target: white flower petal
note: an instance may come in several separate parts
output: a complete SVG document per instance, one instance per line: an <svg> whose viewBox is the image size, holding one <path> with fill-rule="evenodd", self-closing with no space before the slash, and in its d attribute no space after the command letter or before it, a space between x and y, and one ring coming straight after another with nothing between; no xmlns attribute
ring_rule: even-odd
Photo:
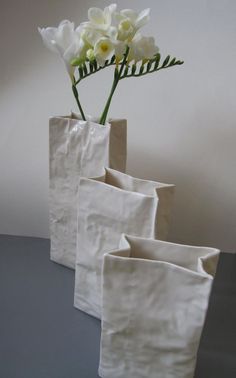
<svg viewBox="0 0 236 378"><path fill-rule="evenodd" d="M115 51L115 47L114 45L109 38L105 38L103 37L97 42L94 48L94 54L96 59L100 65L105 63L105 61L109 59L113 56Z"/></svg>
<svg viewBox="0 0 236 378"><path fill-rule="evenodd" d="M138 43L143 37L141 33L139 32L137 33L136 34L133 40L133 43Z"/></svg>
<svg viewBox="0 0 236 378"><path fill-rule="evenodd" d="M74 27L74 23L70 22L71 21L63 20L59 25L56 35L56 41L65 51L70 44L74 42L75 36Z"/></svg>
<svg viewBox="0 0 236 378"><path fill-rule="evenodd" d="M70 63L70 61L75 58L76 58L79 52L79 45L76 40L75 42L70 45L66 50L63 55L63 59L67 62Z"/></svg>
<svg viewBox="0 0 236 378"><path fill-rule="evenodd" d="M64 51L62 47L54 40L51 41L53 46L55 50L55 52L57 52L62 58L64 54Z"/></svg>
<svg viewBox="0 0 236 378"><path fill-rule="evenodd" d="M116 40L117 39L118 31L116 27L112 26L108 29L107 33L109 37L113 40Z"/></svg>
<svg viewBox="0 0 236 378"><path fill-rule="evenodd" d="M134 36L136 31L133 24L130 19L126 18L120 22L118 28L119 32L118 35L118 39L124 41L128 39L129 40L133 39Z"/></svg>
<svg viewBox="0 0 236 378"><path fill-rule="evenodd" d="M111 25L112 17L112 15L115 11L117 7L117 5L116 4L113 4L109 5L110 6L104 8L103 14L104 16L104 20L105 24Z"/></svg>
<svg viewBox="0 0 236 378"><path fill-rule="evenodd" d="M112 15L116 10L117 6L118 5L114 3L112 4L111 4L107 7L104 9L108 8L109 11Z"/></svg>
<svg viewBox="0 0 236 378"><path fill-rule="evenodd" d="M122 42L122 41L115 43L115 55L116 57L119 61L123 59L126 49L126 43Z"/></svg>
<svg viewBox="0 0 236 378"><path fill-rule="evenodd" d="M130 61L134 60L137 62L141 60L147 59L151 59L159 50L157 46L155 45L155 41L153 37L145 37L138 33L133 40L130 45L130 52L128 58Z"/></svg>
<svg viewBox="0 0 236 378"><path fill-rule="evenodd" d="M94 47L94 46L97 42L102 36L101 32L96 30L97 29L91 28L84 28L84 29L81 34L82 39L90 45Z"/></svg>
<svg viewBox="0 0 236 378"><path fill-rule="evenodd" d="M123 15L119 12L114 12L113 16L114 20L118 23L127 18L127 17Z"/></svg>
<svg viewBox="0 0 236 378"><path fill-rule="evenodd" d="M125 9L120 12L120 13L127 18L128 18L133 22L135 22L138 16L137 12L133 11L135 10L129 9Z"/></svg>
<svg viewBox="0 0 236 378"><path fill-rule="evenodd" d="M148 22L150 18L150 8L148 8L144 10L140 12L140 13L137 18L135 25L137 29L139 29L148 23Z"/></svg>
<svg viewBox="0 0 236 378"><path fill-rule="evenodd" d="M101 9L94 7L90 8L89 7L88 14L88 19L89 19L91 23L98 24L103 24L104 22L104 18L103 11Z"/></svg>
<svg viewBox="0 0 236 378"><path fill-rule="evenodd" d="M71 66L71 64L64 60L65 66L68 73L72 81L73 81L73 74L74 76L75 67Z"/></svg>
<svg viewBox="0 0 236 378"><path fill-rule="evenodd" d="M65 64L71 78L74 71L74 68L71 67L70 62L72 58L75 58L79 50L79 46L80 38L79 34L74 29L74 23L67 20L63 20L57 28L53 27L38 29L40 33L45 44L51 51L59 53L63 60Z"/></svg>
<svg viewBox="0 0 236 378"><path fill-rule="evenodd" d="M101 67L105 65L106 58L105 60L104 57L98 55L96 58L96 60L99 66L101 66Z"/></svg>
<svg viewBox="0 0 236 378"><path fill-rule="evenodd" d="M59 23L58 27L59 28L57 29L62 28L66 25L66 26L70 26L73 31L74 29L74 23L66 19L64 20L63 20Z"/></svg>
<svg viewBox="0 0 236 378"><path fill-rule="evenodd" d="M38 30L42 38L44 44L47 48L53 52L58 52L56 48L55 47L55 40L56 28L38 28ZM54 43L52 42L53 40L54 42Z"/></svg>

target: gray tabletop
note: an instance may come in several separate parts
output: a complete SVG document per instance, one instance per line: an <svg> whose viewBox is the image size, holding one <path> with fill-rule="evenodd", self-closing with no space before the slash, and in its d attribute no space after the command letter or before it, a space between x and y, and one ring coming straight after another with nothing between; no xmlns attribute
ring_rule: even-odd
<svg viewBox="0 0 236 378"><path fill-rule="evenodd" d="M37 238L0 236L0 378L98 378L97 372L99 360L100 328L100 321L77 310L73 306L74 271L49 261L49 240ZM235 348L236 296L236 255L222 254L212 294L208 313L199 351L195 378L236 378Z"/></svg>

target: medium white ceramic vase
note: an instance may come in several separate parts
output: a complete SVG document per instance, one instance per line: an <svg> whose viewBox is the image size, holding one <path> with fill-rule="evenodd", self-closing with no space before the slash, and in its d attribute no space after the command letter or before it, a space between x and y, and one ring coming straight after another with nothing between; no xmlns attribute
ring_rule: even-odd
<svg viewBox="0 0 236 378"><path fill-rule="evenodd" d="M166 237L171 205L174 191L174 185L139 179L135 178L131 176L108 168L106 168L104 175L96 180L82 177L80 181L78 195L78 219L77 242L77 249L74 304L77 308L86 312L98 318L101 318L101 276L103 256L106 252L118 247L121 234L125 232L134 235L151 238L161 238Z"/></svg>
<svg viewBox="0 0 236 378"><path fill-rule="evenodd" d="M160 241L123 235L118 249L104 256L102 295L102 326L99 375L103 378L193 378L198 346L203 326L213 279L216 269L219 254L219 250L211 248L187 246Z"/></svg>
<svg viewBox="0 0 236 378"><path fill-rule="evenodd" d="M75 266L77 223L77 209L78 197L77 199L78 185L80 176L87 177L96 176L100 175L105 164L118 170L125 171L126 165L126 145L127 125L125 120L112 120L108 123L104 125L100 125L91 118L87 121L82 121L75 113L70 116L60 117L51 117L49 123L50 168L50 231L51 245L50 256L53 261L74 269Z"/></svg>

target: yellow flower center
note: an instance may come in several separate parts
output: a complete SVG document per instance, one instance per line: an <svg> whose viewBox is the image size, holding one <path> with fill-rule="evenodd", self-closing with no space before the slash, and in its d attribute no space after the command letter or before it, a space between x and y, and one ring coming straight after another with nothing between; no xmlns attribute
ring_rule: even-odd
<svg viewBox="0 0 236 378"><path fill-rule="evenodd" d="M133 28L132 27L132 26L129 20L125 20L121 21L121 23L120 28L124 30L124 31L128 31Z"/></svg>
<svg viewBox="0 0 236 378"><path fill-rule="evenodd" d="M106 43L102 43L100 47L102 51L103 53L104 51L104 53L108 51L108 45Z"/></svg>

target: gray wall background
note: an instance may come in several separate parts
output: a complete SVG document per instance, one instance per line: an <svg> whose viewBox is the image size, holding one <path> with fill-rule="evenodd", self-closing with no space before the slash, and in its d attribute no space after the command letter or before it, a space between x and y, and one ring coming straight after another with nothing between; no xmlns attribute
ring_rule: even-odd
<svg viewBox="0 0 236 378"><path fill-rule="evenodd" d="M170 236L170 240L190 244L215 246L225 251L235 252L236 216L236 113L235 99L236 77L235 73L236 51L236 2L232 0L195 0L135 1L117 1L119 8L133 8L140 10L147 7L151 7L151 21L142 33L155 36L162 54L169 54L185 60L184 66L174 68L142 78L123 81L115 94L110 114L114 117L124 117L128 119L128 173L139 177L176 184L176 195ZM45 237L49 237L48 206L48 119L50 115L67 114L76 108L69 81L62 62L43 46L37 27L57 25L62 19L68 19L78 24L87 19L87 9L91 6L105 7L109 1L53 0L0 0L1 11L0 34L0 116L0 233ZM81 84L81 96L87 113L95 115L100 113L111 85L112 72L107 69Z"/></svg>

